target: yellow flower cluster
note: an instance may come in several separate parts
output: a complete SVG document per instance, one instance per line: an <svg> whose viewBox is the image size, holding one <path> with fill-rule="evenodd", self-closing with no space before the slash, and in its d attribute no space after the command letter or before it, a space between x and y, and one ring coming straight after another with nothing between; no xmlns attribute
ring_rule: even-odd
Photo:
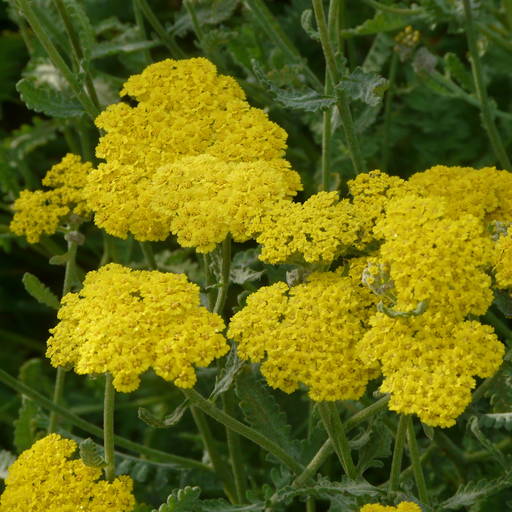
<svg viewBox="0 0 512 512"><path fill-rule="evenodd" d="M163 240L170 234L171 219L182 214L157 206L167 203L168 186L156 187L153 182L155 175L160 168L167 166L167 172L177 172L181 181L181 188L195 188L197 171L190 172L190 160L184 157L208 155L226 163L224 172L234 171L235 177L223 176L221 184L204 181L197 187L213 202L220 186L224 193L214 205L218 217L223 210L222 199L229 195L245 194L249 191L238 175L249 172L250 167L229 166L227 163L258 163L252 171L260 175L263 161L269 169L259 179L267 181L265 195L271 190L269 180L288 184L276 198L290 196L301 188L300 181L283 158L286 145L286 132L270 121L264 112L249 105L242 90L232 77L218 75L215 66L203 57L179 61L167 60L148 66L140 75L130 77L120 94L133 97L139 103L134 107L120 103L108 107L96 120L97 126L106 132L97 147L97 156L106 160L91 174L86 191L89 204L95 213L95 222L113 235L124 238L131 232L138 240ZM208 228L214 231L202 246L202 251L218 238L217 226L212 223L202 227L198 238L203 239ZM252 210L257 211L259 207L256 188L255 197L250 203ZM192 243L191 233L184 233L182 237ZM191 209L184 217L194 215ZM229 224L229 220L223 219L222 224ZM205 176L210 169L202 169ZM177 178L169 176L170 180L175 182ZM195 226L202 222L196 219Z"/></svg>
<svg viewBox="0 0 512 512"><path fill-rule="evenodd" d="M360 357L368 363L380 362L384 379L380 391L391 394L389 408L403 414L417 414L424 423L433 426L450 427L471 401L471 390L475 385L474 375L484 378L492 376L501 364L504 353L504 346L497 338L492 328L475 321L455 321L447 312L427 310L423 315L406 318L392 318L380 312L371 318L372 327L364 336L358 347Z"/></svg>
<svg viewBox="0 0 512 512"><path fill-rule="evenodd" d="M101 469L86 466L80 459L71 459L77 448L75 441L64 439L56 434L51 434L36 442L30 449L23 452L8 470L5 490L0 498L0 512L75 512L81 510L92 512L130 512L136 504L132 492L133 482L129 476L120 476L110 483L101 479Z"/></svg>
<svg viewBox="0 0 512 512"><path fill-rule="evenodd" d="M156 271L135 271L117 264L110 264L87 274L81 292L67 294L62 300L62 306L58 314L60 323L51 330L52 335L49 339L47 355L54 366L73 366L78 374L95 374L111 372L114 386L118 391L129 392L138 388L141 374L151 367L163 378L185 388L192 387L196 381L194 366L207 366L212 360L225 354L230 348L221 332L224 328L224 320L199 305L199 289L182 274L163 273Z"/></svg>
<svg viewBox="0 0 512 512"><path fill-rule="evenodd" d="M391 393L390 409L406 414L417 414L426 425L450 427L471 401L471 390L475 385L475 376L486 377L493 375L501 364L504 349L491 328L476 321L468 321L468 316L480 316L486 312L493 300L489 271L495 256L492 239L485 228L485 221L503 210L505 203L482 196L477 206L458 197L460 167L454 170L455 182L450 181L445 167L439 167L414 175L408 182L396 183L379 207L382 211L376 218L372 233L381 243L378 253L371 259L362 277L366 285L380 297L382 311L371 318L371 326L358 346L360 357L368 364L380 364L384 378L381 391ZM465 175L477 176L478 171L464 169ZM490 170L490 175L502 179L500 171ZM357 191L354 195L355 202L361 193ZM456 192L449 188L451 183Z"/></svg>
<svg viewBox="0 0 512 512"><path fill-rule="evenodd" d="M511 230L507 235L499 237L495 246L495 277L498 288L512 288L512 230Z"/></svg>
<svg viewBox="0 0 512 512"><path fill-rule="evenodd" d="M349 247L355 244L358 239L360 224L354 213L354 209L351 203L347 200L340 201L337 192L321 192L312 196L304 204L287 201L278 201L260 216L255 219L254 230L258 233L257 240L263 247L261 252L260 259L270 263L304 263L302 262L329 264Z"/></svg>
<svg viewBox="0 0 512 512"><path fill-rule="evenodd" d="M50 169L43 180L43 185L52 189L47 191L39 190L33 191L23 190L13 205L14 215L9 227L13 233L25 236L29 243L37 243L43 235L52 235L57 231L64 217L72 213L79 216L86 216L88 212L83 194L83 187L93 166L88 162L83 163L78 155L67 154L61 161Z"/></svg>
<svg viewBox="0 0 512 512"><path fill-rule="evenodd" d="M364 323L373 302L372 295L358 283L357 277L345 276L332 272L319 272L309 275L307 282L290 288L284 282L261 288L248 298L246 307L233 316L227 334L238 342L238 352L241 357L256 362L262 361L261 370L269 385L289 393L297 389L301 382L309 388L309 396L316 401L329 401L343 399L357 399L364 393L368 380L376 376L375 368L362 363L357 354L356 344L366 330Z"/></svg>
<svg viewBox="0 0 512 512"><path fill-rule="evenodd" d="M493 167L483 168L479 170L467 167L452 167L437 165L423 172L417 173L410 177L406 185L409 190L417 195L441 197L445 199L446 214L452 218L458 218L461 214L468 213L488 224L491 220L512 221L512 198L508 192L512 187L512 172L497 170Z"/></svg>
<svg viewBox="0 0 512 512"><path fill-rule="evenodd" d="M248 240L253 234L251 220L280 199L288 199L295 194L300 185L298 173L290 170L288 162L282 159L267 161L260 160L247 162L223 161L206 153L198 156L185 157L174 163L161 167L154 175L151 188L148 188L147 202L153 201L155 211L164 216L171 214L170 226L171 232L177 235L179 244L186 247L196 247L198 252L209 252L231 232L235 241L242 242Z"/></svg>
<svg viewBox="0 0 512 512"><path fill-rule="evenodd" d="M402 502L395 507L393 506L387 506L375 503L373 504L367 504L362 507L359 512L423 512L420 506L413 502Z"/></svg>

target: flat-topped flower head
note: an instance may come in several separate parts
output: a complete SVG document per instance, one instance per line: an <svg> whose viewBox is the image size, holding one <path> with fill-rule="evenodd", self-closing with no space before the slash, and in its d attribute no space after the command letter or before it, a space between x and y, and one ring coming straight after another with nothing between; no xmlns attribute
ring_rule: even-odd
<svg viewBox="0 0 512 512"><path fill-rule="evenodd" d="M92 169L92 165L88 162L83 162L78 155L68 154L48 171L42 183L52 190L21 191L19 198L13 204L14 215L10 225L10 230L16 234L26 236L28 243L37 243L43 235L53 235L70 214L83 217L89 214L83 194L83 188L87 180L88 175Z"/></svg>
<svg viewBox="0 0 512 512"><path fill-rule="evenodd" d="M131 512L136 503L132 492L133 482L129 476L119 476L111 483L100 479L102 471L100 468L86 466L80 459L73 458L78 446L74 441L62 438L57 434L51 434L31 445L30 449L24 451L8 469L8 475L5 481L6 487L0 498L0 512L76 512L80 510L91 512Z"/></svg>
<svg viewBox="0 0 512 512"><path fill-rule="evenodd" d="M416 414L425 423L432 426L448 427L453 425L456 419L465 409L471 400L471 391L475 385L475 377L487 378L495 374L503 360L504 348L491 327L474 320L461 321L447 312L435 312L428 310L421 315L404 318L392 318L380 312L370 319L371 328L366 332L358 346L358 356L369 364L379 363L384 377L380 390L391 394L390 409L403 414Z"/></svg>
<svg viewBox="0 0 512 512"><path fill-rule="evenodd" d="M413 502L402 502L395 506L390 506L382 505L377 503L367 504L362 507L358 512L422 512L421 507L417 504Z"/></svg>
<svg viewBox="0 0 512 512"><path fill-rule="evenodd" d="M244 242L253 236L253 219L260 216L278 200L286 202L301 188L300 178L298 174L290 169L289 163L283 159L276 159L267 161L235 162L224 161L207 154L197 156L185 157L171 164L162 167L154 174L151 187L147 189L147 201L152 204L156 212L166 215L171 211L169 231L177 235L179 244L186 247L195 247L198 252L209 252L230 233L236 242Z"/></svg>
<svg viewBox="0 0 512 512"><path fill-rule="evenodd" d="M255 219L254 230L258 232L257 240L262 246L260 260L270 263L311 263L328 264L357 242L361 224L355 214L353 205L347 200L340 201L337 192L321 192L312 196L302 204L288 201L278 201Z"/></svg>
<svg viewBox="0 0 512 512"><path fill-rule="evenodd" d="M129 78L120 94L130 96L138 102L134 107L121 103L109 106L96 120L96 125L106 132L97 147L97 156L106 160L91 175L87 189L88 202L95 213L95 222L111 234L124 238L131 232L138 240L162 240L168 236L172 211L160 208L156 211L146 200L147 194L156 192L152 186L153 176L163 165L174 169L181 158L207 154L221 161L247 163L265 161L276 171L280 168L284 176L277 181L286 181L290 175L289 165L284 161L278 165L272 163L283 159L286 147L286 132L270 120L264 111L249 106L242 90L233 78L217 74L215 66L203 57L177 61L168 59L149 66L140 74Z"/></svg>
<svg viewBox="0 0 512 512"><path fill-rule="evenodd" d="M469 213L487 224L492 220L497 220L505 222L512 222L512 198L509 192L512 188L512 173L492 167L477 169L466 167L437 165L429 169L413 174L407 182L406 188L415 194L425 197L433 196L445 199L445 207L448 217L456 218L465 213Z"/></svg>
<svg viewBox="0 0 512 512"><path fill-rule="evenodd" d="M310 274L307 282L290 288L284 283L277 283L260 289L248 297L246 306L231 319L228 335L237 341L239 357L257 362L262 361L261 370L269 385L289 393L297 389L301 383L308 387L310 397L316 401L328 401L346 399L358 399L364 393L368 380L376 376L375 365L363 364L357 354L356 343L363 335L370 308L373 303L371 295L355 279L332 272Z"/></svg>
<svg viewBox="0 0 512 512"><path fill-rule="evenodd" d="M62 306L58 314L59 324L51 330L52 335L49 339L47 355L54 366L72 366L78 374L97 374L109 372L114 376L113 383L117 391L129 392L135 390L139 385L141 374L151 367L157 374L183 388L190 388L196 383L195 366L206 366L229 350L229 346L221 333L224 328L223 319L200 305L198 286L189 282L184 274L163 273L156 271L138 271L116 264L110 264L86 275L83 288L80 292L67 294L62 300Z"/></svg>

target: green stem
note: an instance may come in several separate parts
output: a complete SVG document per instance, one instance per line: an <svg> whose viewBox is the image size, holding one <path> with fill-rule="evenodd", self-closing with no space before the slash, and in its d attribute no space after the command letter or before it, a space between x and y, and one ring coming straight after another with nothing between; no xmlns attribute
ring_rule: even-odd
<svg viewBox="0 0 512 512"><path fill-rule="evenodd" d="M344 0L330 0L327 21L329 38L333 46L336 54L337 53L343 54L343 40L341 36L341 32L344 9Z"/></svg>
<svg viewBox="0 0 512 512"><path fill-rule="evenodd" d="M155 14L146 0L135 0L138 5L138 7L163 43L168 49L173 58L184 58L185 55L174 39L174 37L168 34L164 27L160 22L158 18Z"/></svg>
<svg viewBox="0 0 512 512"><path fill-rule="evenodd" d="M226 430L227 440L235 486L237 503L245 503L246 485L247 478L241 450L240 436L228 428ZM232 389L230 389L222 394L222 401L224 411L231 416L234 416L235 404L235 397Z"/></svg>
<svg viewBox="0 0 512 512"><path fill-rule="evenodd" d="M420 455L413 423L411 415L406 416L407 430L407 439L411 463L416 483L419 498L424 504L428 505L430 501L420 459Z"/></svg>
<svg viewBox="0 0 512 512"><path fill-rule="evenodd" d="M511 343L512 343L512 330L510 329L505 321L490 310L488 310L483 317L484 321L488 322L489 324L493 326L497 334Z"/></svg>
<svg viewBox="0 0 512 512"><path fill-rule="evenodd" d="M285 55L291 61L301 66L310 84L318 90L322 90L322 85L320 81L310 68L306 64L301 54L282 29L280 24L273 15L263 0L244 0L244 4L250 9L260 27L274 43Z"/></svg>
<svg viewBox="0 0 512 512"><path fill-rule="evenodd" d="M398 56L396 52L392 53L389 73L389 77L388 81L389 85L386 95L384 111L384 131L382 139L383 143L382 152L382 170L387 173L388 170L390 153L391 153L390 135L391 115L391 110L394 94L394 89L398 60Z"/></svg>
<svg viewBox="0 0 512 512"><path fill-rule="evenodd" d="M341 421L339 413L335 402L318 402L318 410L325 428L340 462L345 472L350 479L356 479L358 475L357 469L352 459L351 452L348 440L346 436L345 429Z"/></svg>
<svg viewBox="0 0 512 512"><path fill-rule="evenodd" d="M146 265L149 270L156 270L158 269L151 244L151 242L140 242L140 246L145 260Z"/></svg>
<svg viewBox="0 0 512 512"><path fill-rule="evenodd" d="M54 0L58 11L63 21L71 46L74 57L76 69L77 71L84 67L84 54L81 46L79 37L70 19L66 8L62 0ZM100 104L90 71L88 63L86 63L85 70L84 83L90 98L92 102L98 110L102 110Z"/></svg>
<svg viewBox="0 0 512 512"><path fill-rule="evenodd" d="M316 505L314 497L309 496L306 500L306 512L315 512L316 510Z"/></svg>
<svg viewBox="0 0 512 512"><path fill-rule="evenodd" d="M489 102L485 85L484 75L478 51L475 27L473 21L472 9L470 4L470 0L463 0L465 19L466 33L471 60L471 64L475 86L480 104L483 122L496 157L502 167L507 170L511 171L512 167L501 138L495 124L494 119Z"/></svg>
<svg viewBox="0 0 512 512"><path fill-rule="evenodd" d="M139 2L137 0L133 0L132 3L133 10L136 23L141 39L146 40L148 39L147 34L146 27L145 27L143 14L140 8ZM147 67L151 62L151 55L149 50L150 49L146 48L142 50L142 54L144 59L144 62Z"/></svg>
<svg viewBox="0 0 512 512"><path fill-rule="evenodd" d="M355 172L358 174L367 170L362 156L358 139L355 130L348 99L344 91L340 88L335 87L337 103L336 103L339 111L347 146ZM337 65L334 52L330 40L323 5L323 0L312 0L317 25L320 37L322 48L326 62L327 72L331 79L333 84L337 84L340 78L340 71Z"/></svg>
<svg viewBox="0 0 512 512"><path fill-rule="evenodd" d="M83 107L85 111L93 121L98 116L99 110L85 92L75 75L66 63L52 42L31 6L29 0L18 0L18 5L28 22L36 36L47 53L54 66L58 69L68 83L76 97Z"/></svg>
<svg viewBox="0 0 512 512"><path fill-rule="evenodd" d="M407 426L407 421L406 416L400 414L396 435L390 474L388 489L389 492L394 492L398 490L405 442Z"/></svg>
<svg viewBox="0 0 512 512"><path fill-rule="evenodd" d="M242 423L215 406L215 405L193 389L180 389L189 400L206 414L227 427L245 437L273 455L280 460L295 473L301 473L304 467L292 457L276 443L257 431Z"/></svg>
<svg viewBox="0 0 512 512"><path fill-rule="evenodd" d="M68 257L66 263L63 285L62 298L71 291L72 285L76 275L76 257L78 245L75 241L68 241ZM59 405L62 403L65 381L66 370L58 366L54 388L53 401L54 404ZM48 430L49 434L56 431L59 419L55 411L51 411L49 419Z"/></svg>
<svg viewBox="0 0 512 512"><path fill-rule="evenodd" d="M321 173L322 179L321 186L321 190L326 191L330 191L330 153L332 133L332 125L331 121L333 110L334 109L330 108L323 111L322 130L322 142L321 165ZM326 73L326 77L324 91L326 96L329 96L332 92L331 82Z"/></svg>
<svg viewBox="0 0 512 512"><path fill-rule="evenodd" d="M215 289L211 288L214 283L212 277L212 271L211 273L209 254L203 254L202 257L204 277L204 284L206 292L207 302L207 308L210 312L212 310L215 299Z"/></svg>
<svg viewBox="0 0 512 512"><path fill-rule="evenodd" d="M467 464L466 456L464 452L457 447L450 438L439 429L435 429L434 432L434 441L438 446L451 460L456 467L460 474L465 472L465 468Z"/></svg>
<svg viewBox="0 0 512 512"><path fill-rule="evenodd" d="M325 442L308 464L304 470L294 481L292 485L298 487L305 485L318 471L319 469L333 452L333 446L329 438ZM345 430L347 433L358 425L368 420L381 410L386 407L390 398L389 396L385 396L376 402L355 414L345 422Z"/></svg>
<svg viewBox="0 0 512 512"><path fill-rule="evenodd" d="M207 421L202 411L191 405L190 409L195 423L197 427L206 450L211 461L215 472L223 483L225 493L231 503L237 503L235 488L232 476L224 460L223 460L216 447L214 439Z"/></svg>
<svg viewBox="0 0 512 512"><path fill-rule="evenodd" d="M509 30L511 30L512 28L512 0L502 0L502 4L504 8L506 15L507 22Z"/></svg>
<svg viewBox="0 0 512 512"><path fill-rule="evenodd" d="M222 257L221 280L215 304L212 312L221 315L223 311L227 297L230 281L231 253L231 237L229 234L222 243Z"/></svg>
<svg viewBox="0 0 512 512"><path fill-rule="evenodd" d="M35 401L42 407L52 412L56 412L59 416L83 431L102 439L104 435L103 429L85 420L73 413L67 408L54 403L49 399L24 383L13 377L0 368L0 381L9 387ZM211 467L198 461L174 455L155 449L140 444L119 436L115 435L114 440L118 446L146 456L155 458L175 464L179 467L212 471Z"/></svg>
<svg viewBox="0 0 512 512"><path fill-rule="evenodd" d="M78 143L69 126L68 125L64 125L61 129L67 144L68 148L71 153L79 155L81 154L80 147Z"/></svg>
<svg viewBox="0 0 512 512"><path fill-rule="evenodd" d="M115 478L115 457L114 434L114 421L115 399L115 390L113 386L113 376L108 372L105 377L105 387L104 402L103 419L104 441L105 473L105 477L107 481L112 482Z"/></svg>
<svg viewBox="0 0 512 512"><path fill-rule="evenodd" d="M63 367L58 367L57 369L54 387L53 399L53 403L57 404L61 404L63 396L66 371ZM53 410L50 415L49 420L47 432L50 434L56 432L57 427L59 418Z"/></svg>

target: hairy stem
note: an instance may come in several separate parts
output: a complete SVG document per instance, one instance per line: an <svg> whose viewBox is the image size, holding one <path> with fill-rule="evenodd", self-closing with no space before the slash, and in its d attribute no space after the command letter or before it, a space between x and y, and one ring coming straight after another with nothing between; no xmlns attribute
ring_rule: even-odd
<svg viewBox="0 0 512 512"><path fill-rule="evenodd" d="M105 379L104 410L103 408L104 452L105 460L106 464L105 469L105 477L107 481L112 482L115 477L115 456L114 433L114 421L115 399L115 390L113 386L113 378L111 374L107 372Z"/></svg>
<svg viewBox="0 0 512 512"><path fill-rule="evenodd" d="M419 499L424 503L428 505L430 501L424 476L415 432L411 415L406 416L407 430L407 439L409 451L409 454L414 475L418 492Z"/></svg>
<svg viewBox="0 0 512 512"><path fill-rule="evenodd" d="M480 104L483 123L494 151L495 156L503 168L512 171L512 166L504 146L503 142L495 125L494 118L489 101L485 84L484 76L477 45L476 31L474 26L472 10L470 0L463 0L466 33L475 87Z"/></svg>
<svg viewBox="0 0 512 512"><path fill-rule="evenodd" d="M366 167L362 156L358 139L356 134L348 99L345 93L342 89L335 87L336 97L336 102L342 122L343 129L347 146L352 162L356 174L364 172ZM333 48L330 39L322 0L312 0L323 52L326 63L327 72L331 79L333 84L337 84L340 78L340 73Z"/></svg>
<svg viewBox="0 0 512 512"><path fill-rule="evenodd" d="M222 243L222 253L221 276L220 287L218 291L216 301L212 312L221 315L223 311L227 297L230 281L231 253L231 237L229 234Z"/></svg>
<svg viewBox="0 0 512 512"><path fill-rule="evenodd" d="M400 476L405 442L407 426L407 419L405 415L400 415L396 435L391 468L388 489L389 492L394 492L398 490Z"/></svg>
<svg viewBox="0 0 512 512"><path fill-rule="evenodd" d="M345 472L349 478L353 479L357 478L358 474L351 455L351 451L348 440L346 436L345 429L339 415L335 402L318 402L318 410L325 428L340 462Z"/></svg>

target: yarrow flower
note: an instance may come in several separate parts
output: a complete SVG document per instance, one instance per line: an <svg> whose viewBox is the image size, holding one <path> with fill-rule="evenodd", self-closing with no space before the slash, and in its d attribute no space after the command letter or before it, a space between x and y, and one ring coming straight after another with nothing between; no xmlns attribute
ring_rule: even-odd
<svg viewBox="0 0 512 512"><path fill-rule="evenodd" d="M65 218L72 214L85 218L89 214L83 194L83 189L88 175L92 169L92 165L88 162L82 162L78 155L68 154L49 170L42 182L46 186L52 190L22 191L19 197L13 204L14 215L9 227L13 233L25 236L29 243L37 243L43 235L52 235L58 230Z"/></svg>
<svg viewBox="0 0 512 512"><path fill-rule="evenodd" d="M387 506L376 503L371 504L367 504L362 507L359 512L422 512L421 507L417 504L413 502L402 502L396 506Z"/></svg>
<svg viewBox="0 0 512 512"><path fill-rule="evenodd" d="M292 195L301 188L300 180L283 158L286 146L286 132L270 121L264 112L249 105L242 90L233 78L217 74L215 66L203 57L177 61L168 59L149 66L139 75L129 77L120 95L128 95L138 102L134 108L122 102L108 107L96 120L97 126L106 132L97 147L97 156L106 160L91 174L86 191L89 203L95 214L95 223L115 236L124 238L131 232L137 240L164 240L172 229L181 232L176 226L176 218L183 214L166 207L168 185L160 180L158 188L152 181L160 168L167 166L167 172L175 172L176 176L169 176L170 187L179 178L182 182L181 189L194 189L199 168L192 172L189 157L208 155L224 163L224 175L220 183L207 183L208 169L202 170L202 180L197 186L197 196L213 201L216 187L223 186L224 196L246 194L248 190L239 179L241 167L247 174L252 167L229 165L235 163L254 164L254 183L265 181L271 176L285 187L277 193L276 199ZM194 238L204 239L205 226L201 226L201 231L196 238L192 232L181 236L191 244ZM258 208L258 189L254 188L254 197L250 202L255 212ZM207 235L210 240L216 240L218 234L216 226L207 226L215 232ZM187 230L192 231L202 223L197 219ZM208 239L201 247L202 252L212 245ZM190 210L183 215L187 218L194 216ZM219 212L223 206L218 202L215 207ZM267 184L264 196L272 189ZM236 175L232 179L228 174L232 172ZM263 161L269 170L264 171Z"/></svg>
<svg viewBox="0 0 512 512"><path fill-rule="evenodd" d="M451 189L445 167L439 166L423 173L418 173L406 182L397 182L386 189L379 184L387 182L380 174L376 175L380 201L373 206L371 234L381 245L361 276L363 281L380 299L380 311L370 319L371 326L358 345L359 355L367 364L380 364L384 379L380 391L391 393L390 409L406 414L417 414L426 425L450 427L469 403L476 376L484 378L494 375L502 362L504 348L491 328L468 318L483 315L492 303L493 297L489 272L495 260L495 248L486 226L487 220L500 215L506 210L506 202L500 202L496 190L495 201L481 195L479 205L468 203ZM454 176L461 174L475 176L479 171L455 168ZM498 180L507 179L493 168L487 172ZM351 189L356 203L364 194L363 190ZM453 189L459 191L457 178Z"/></svg>
<svg viewBox="0 0 512 512"><path fill-rule="evenodd" d="M183 388L192 387L196 381L194 366L207 366L212 360L225 354L230 348L221 332L224 328L224 322L218 315L211 313L199 304L199 287L188 281L185 275L150 271L135 271L117 264L110 264L86 275L83 288L80 292L67 294L62 300L62 306L58 314L59 324L50 331L47 354L54 366L73 366L77 374L96 374L109 372L114 376L113 383L117 391L129 392L135 390L139 385L141 374L151 367L157 374Z"/></svg>
<svg viewBox="0 0 512 512"><path fill-rule="evenodd" d="M352 204L347 200L340 201L337 192L321 192L312 196L302 204L288 201L280 201L262 212L261 216L256 217L252 228L259 233L256 239L262 246L260 260L271 263L315 263L328 264L357 242L361 224L355 214Z"/></svg>
<svg viewBox="0 0 512 512"><path fill-rule="evenodd" d="M289 169L289 163L282 159L276 159L269 161L231 162L222 160L207 154L197 156L187 157L160 168L154 174L151 187L147 189L147 201L153 203L155 211L170 216L170 231L178 236L178 242L184 247L196 247L198 252L209 252L230 233L236 242L244 242L253 236L252 220L280 199L288 203L285 199L290 199L301 186L298 174Z"/></svg>
<svg viewBox="0 0 512 512"><path fill-rule="evenodd" d="M257 362L262 361L261 370L269 385L289 393L297 389L301 382L309 388L309 396L316 401L328 401L346 399L358 399L364 393L367 382L378 374L374 366L362 363L357 354L356 344L363 334L373 299L370 293L357 283L357 276L345 276L332 272L318 272L310 275L305 283L290 288L284 283L277 283L260 289L248 297L246 306L232 317L228 332L229 336L236 340L240 357Z"/></svg>
<svg viewBox="0 0 512 512"><path fill-rule="evenodd" d="M8 475L5 481L6 487L0 498L0 512L74 512L81 510L92 512L130 512L136 504L132 491L133 483L130 477L123 475L118 477L112 482L100 480L102 469L86 466L81 460L72 458L78 446L74 441L62 438L57 434L51 434L33 444L31 448L23 452L8 470Z"/></svg>
<svg viewBox="0 0 512 512"><path fill-rule="evenodd" d="M495 277L498 288L512 288L512 229L511 232L498 238L495 247Z"/></svg>

